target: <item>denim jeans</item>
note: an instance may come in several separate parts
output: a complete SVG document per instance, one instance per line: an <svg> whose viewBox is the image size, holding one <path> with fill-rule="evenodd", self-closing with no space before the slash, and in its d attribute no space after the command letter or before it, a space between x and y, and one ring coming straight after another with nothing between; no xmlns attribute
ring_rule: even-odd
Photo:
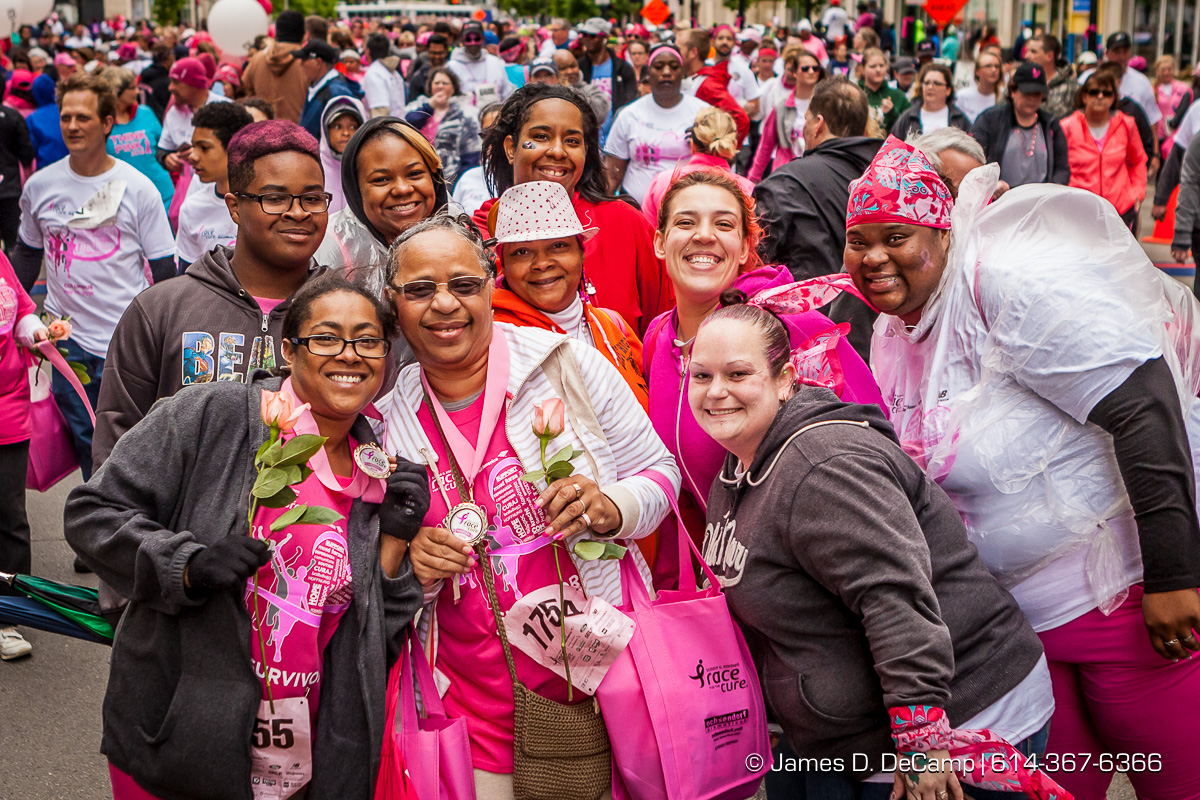
<svg viewBox="0 0 1200 800"><path fill-rule="evenodd" d="M893 783L869 783L857 781L843 773L805 773L806 800L888 800L893 790ZM1026 756L1045 754L1050 726L1048 722L1043 728L1024 740L1012 746ZM963 783L964 795L975 800L1014 800L1025 797L1023 793L1012 793L981 789Z"/></svg>
<svg viewBox="0 0 1200 800"><path fill-rule="evenodd" d="M83 404L69 382L55 370L50 390L71 431L77 457L85 481L91 477L93 465L91 449L94 427ZM86 370L91 382L83 386L94 411L97 405L105 359L89 354L77 344L68 339L58 343L61 349L66 349L66 361L80 363Z"/></svg>

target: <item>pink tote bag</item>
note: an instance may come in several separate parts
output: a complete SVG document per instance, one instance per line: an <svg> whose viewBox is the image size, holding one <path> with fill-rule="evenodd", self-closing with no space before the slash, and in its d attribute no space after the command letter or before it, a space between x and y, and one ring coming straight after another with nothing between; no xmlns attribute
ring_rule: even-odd
<svg viewBox="0 0 1200 800"><path fill-rule="evenodd" d="M403 765L407 767L409 794L380 795L378 782L375 800L404 800L409 797L424 800L476 800L473 766L467 720L447 718L441 699L436 689L431 670L413 630L390 677L388 695L388 727L395 725L395 701L399 701L401 729L388 735L392 742L384 741L384 762L381 767L380 781L389 765L389 746L398 747ZM426 712L426 717L419 717L414 686L414 674L419 683ZM393 766L397 754L391 756Z"/></svg>
<svg viewBox="0 0 1200 800"><path fill-rule="evenodd" d="M41 387L31 385L31 392L36 399L31 403L31 415L32 433L27 471L26 488L40 492L46 491L79 468L71 432L53 396L48 390L49 376L44 370L39 369L31 372L37 379L46 381L44 396ZM85 391L75 374L52 342L38 342L38 349L57 370L69 381L84 404L94 424L95 417Z"/></svg>
<svg viewBox="0 0 1200 800"><path fill-rule="evenodd" d="M636 622L633 638L602 680L596 695L606 720L611 722L614 800L743 800L754 795L772 759L764 703L758 676L743 635L732 617L714 575L678 521L679 590L663 590L652 600L636 567L628 557L621 560L623 603L620 609ZM694 554L708 580L709 588L698 588L688 554ZM679 509L669 486L664 486L676 515Z"/></svg>

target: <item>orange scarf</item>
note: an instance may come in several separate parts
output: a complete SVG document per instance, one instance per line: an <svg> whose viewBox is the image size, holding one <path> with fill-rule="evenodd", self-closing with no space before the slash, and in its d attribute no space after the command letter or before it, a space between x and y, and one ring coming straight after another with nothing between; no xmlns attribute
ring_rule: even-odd
<svg viewBox="0 0 1200 800"><path fill-rule="evenodd" d="M595 307L585 301L584 314L597 350L618 369L644 409L648 412L648 387L641 371L642 355L642 343L635 333L616 312ZM526 302L510 290L497 287L493 293L494 320L522 327L533 327L562 333L566 333L537 309Z"/></svg>

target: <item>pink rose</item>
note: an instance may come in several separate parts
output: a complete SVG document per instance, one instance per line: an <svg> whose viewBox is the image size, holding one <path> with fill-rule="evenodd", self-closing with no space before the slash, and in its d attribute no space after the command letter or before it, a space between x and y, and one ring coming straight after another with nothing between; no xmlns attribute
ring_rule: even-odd
<svg viewBox="0 0 1200 800"><path fill-rule="evenodd" d="M72 327L69 321L65 319L51 321L47 327L50 341L57 341L69 338L72 333Z"/></svg>
<svg viewBox="0 0 1200 800"><path fill-rule="evenodd" d="M290 431L305 411L311 407L307 402L297 407L290 396L282 392L273 392L263 391L261 397L261 415L264 422L267 426L276 425L283 431Z"/></svg>
<svg viewBox="0 0 1200 800"><path fill-rule="evenodd" d="M533 432L540 437L552 438L562 433L565 426L565 404L561 399L551 398L535 404L533 418Z"/></svg>

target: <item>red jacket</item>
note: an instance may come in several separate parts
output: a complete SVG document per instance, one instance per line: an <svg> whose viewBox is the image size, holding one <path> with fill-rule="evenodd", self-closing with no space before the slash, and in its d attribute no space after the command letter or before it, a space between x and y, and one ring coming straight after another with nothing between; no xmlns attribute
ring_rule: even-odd
<svg viewBox="0 0 1200 800"><path fill-rule="evenodd" d="M674 307L673 290L662 261L655 255L653 246L654 230L637 208L623 201L614 199L594 205L576 193L572 198L574 208L584 228L599 227L599 233L585 242L584 275L596 289L594 305L618 312L641 335L654 317ZM490 199L479 208L473 218L485 237L490 235L487 231L487 218L497 199Z"/></svg>
<svg viewBox="0 0 1200 800"><path fill-rule="evenodd" d="M746 113L729 92L727 88L730 78L728 70L728 61L723 61L717 64L704 67L695 74L703 78L696 91L696 97L718 108L725 110L731 114L736 126L740 142L744 141L749 132L750 121Z"/></svg>
<svg viewBox="0 0 1200 800"><path fill-rule="evenodd" d="M1147 195L1147 157L1141 142L1134 119L1120 112L1113 113L1101 149L1089 130L1084 112L1080 110L1061 120L1060 124L1067 142L1070 171L1070 186L1085 189L1103 197L1111 202L1119 213L1124 214Z"/></svg>

